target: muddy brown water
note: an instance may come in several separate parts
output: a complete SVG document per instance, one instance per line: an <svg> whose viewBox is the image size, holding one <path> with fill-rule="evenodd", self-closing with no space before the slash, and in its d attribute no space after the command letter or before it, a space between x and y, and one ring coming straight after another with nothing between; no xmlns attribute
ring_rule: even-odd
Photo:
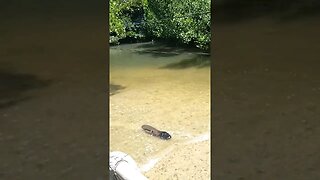
<svg viewBox="0 0 320 180"><path fill-rule="evenodd" d="M187 141L201 141L205 140L209 141L210 131L210 74L209 57L190 52L184 51L178 48L171 48L161 44L145 43L140 44L122 45L110 48L110 81L111 85L110 104L110 151L122 151L128 154L134 158L142 170L147 171L154 167L147 167L143 169L149 162L156 159L160 161L165 156L170 155L173 145L177 144L183 147ZM166 131L171 134L172 139L165 141L149 135L142 130L141 126L145 124L151 125L160 130ZM208 157L203 157L209 159L209 154Z"/></svg>

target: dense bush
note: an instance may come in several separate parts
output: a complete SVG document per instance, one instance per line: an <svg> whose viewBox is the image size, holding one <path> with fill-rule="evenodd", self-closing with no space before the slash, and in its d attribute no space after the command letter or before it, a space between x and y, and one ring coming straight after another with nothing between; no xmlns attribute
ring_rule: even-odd
<svg viewBox="0 0 320 180"><path fill-rule="evenodd" d="M131 16L135 10L138 10L143 8L143 2L140 0L110 0L109 22L110 32L110 42L113 43L117 43L119 39L122 39L128 37L133 36L136 34L132 20Z"/></svg>
<svg viewBox="0 0 320 180"><path fill-rule="evenodd" d="M110 33L114 41L129 37L141 37L141 33L147 37L158 38L163 40L179 42L196 46L199 48L206 50L209 48L210 40L210 0L130 0L110 0Z"/></svg>

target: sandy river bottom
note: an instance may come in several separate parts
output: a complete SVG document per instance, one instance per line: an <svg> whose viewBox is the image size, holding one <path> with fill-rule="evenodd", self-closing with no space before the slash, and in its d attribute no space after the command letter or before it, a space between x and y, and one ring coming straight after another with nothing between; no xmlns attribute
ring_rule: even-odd
<svg viewBox="0 0 320 180"><path fill-rule="evenodd" d="M199 68L195 67L177 69L163 68L158 68L169 62L183 60L187 56L181 55L174 57L162 57L162 59L131 53L121 53L117 50L111 49L111 58L110 78L111 88L114 88L110 97L110 151L121 151L127 153L137 162L138 166L145 176L151 179L209 179L210 173L210 67ZM166 141L146 134L140 127L145 124L151 125L160 130L166 131L171 134L172 140ZM120 61L126 61L120 56L130 57L131 67L124 67ZM144 62L143 65L135 65L133 61ZM157 62L148 64L147 58Z"/></svg>

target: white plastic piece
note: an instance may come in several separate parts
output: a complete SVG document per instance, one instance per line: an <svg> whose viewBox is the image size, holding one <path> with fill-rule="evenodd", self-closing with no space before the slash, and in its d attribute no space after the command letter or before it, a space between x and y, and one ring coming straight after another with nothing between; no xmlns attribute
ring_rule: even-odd
<svg viewBox="0 0 320 180"><path fill-rule="evenodd" d="M127 154L124 153L119 151L115 151L110 153L109 170L115 172L117 177L118 177L124 180L148 180L140 171L136 163L132 158L132 157Z"/></svg>

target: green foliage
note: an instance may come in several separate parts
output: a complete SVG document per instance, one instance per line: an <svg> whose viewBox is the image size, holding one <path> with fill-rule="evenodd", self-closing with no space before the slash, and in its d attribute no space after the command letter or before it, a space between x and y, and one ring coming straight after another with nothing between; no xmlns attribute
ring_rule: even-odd
<svg viewBox="0 0 320 180"><path fill-rule="evenodd" d="M111 40L117 41L118 39L122 39L128 37L135 36L135 34L132 22L131 15L133 12L135 10L143 7L143 4L147 2L144 0L110 0L110 6L109 21L110 33L116 33L116 36L112 36Z"/></svg>
<svg viewBox="0 0 320 180"><path fill-rule="evenodd" d="M171 41L179 42L196 46L201 49L208 50L210 42L210 0L110 0L110 32L113 32L117 34L117 38L121 39L127 37L137 37L138 32L133 25L133 19L132 14L137 10L142 10L144 18L144 24L142 26L144 30L144 34L148 37L158 38Z"/></svg>
<svg viewBox="0 0 320 180"><path fill-rule="evenodd" d="M147 13L147 26L150 34L160 38L171 39L175 39L184 43L189 44L193 44L202 49L208 50L210 42L210 0L149 0L149 10Z"/></svg>
<svg viewBox="0 0 320 180"><path fill-rule="evenodd" d="M112 32L116 33L118 38L124 38L125 36L125 28L124 21L121 19L124 18L120 15L122 15L120 5L119 7L120 1L118 0L110 0L110 5L109 22L110 32Z"/></svg>

